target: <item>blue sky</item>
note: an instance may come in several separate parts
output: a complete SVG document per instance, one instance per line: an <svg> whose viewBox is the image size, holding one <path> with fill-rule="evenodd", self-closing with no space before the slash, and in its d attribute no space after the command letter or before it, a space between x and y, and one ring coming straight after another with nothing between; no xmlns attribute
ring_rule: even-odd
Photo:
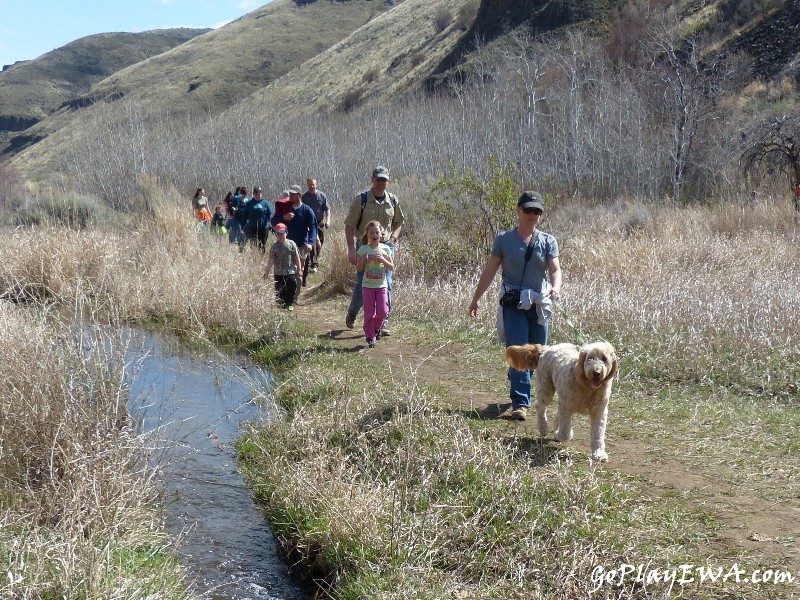
<svg viewBox="0 0 800 600"><path fill-rule="evenodd" d="M271 0L0 0L0 67L21 60L32 59L87 35L110 32L135 32L176 27L213 28L223 25L269 2Z"/></svg>

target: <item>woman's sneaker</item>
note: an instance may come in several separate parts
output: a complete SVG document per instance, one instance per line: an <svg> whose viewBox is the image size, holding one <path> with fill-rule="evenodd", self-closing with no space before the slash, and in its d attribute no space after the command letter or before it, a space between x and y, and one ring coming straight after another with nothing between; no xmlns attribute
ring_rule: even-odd
<svg viewBox="0 0 800 600"><path fill-rule="evenodd" d="M519 407L512 410L509 417L513 420L525 421L527 416L527 409L524 407Z"/></svg>

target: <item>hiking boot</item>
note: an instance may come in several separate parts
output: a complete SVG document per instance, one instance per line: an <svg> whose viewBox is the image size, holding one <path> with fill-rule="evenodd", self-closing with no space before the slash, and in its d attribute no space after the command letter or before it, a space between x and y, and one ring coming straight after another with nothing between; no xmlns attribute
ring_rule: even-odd
<svg viewBox="0 0 800 600"><path fill-rule="evenodd" d="M374 348L375 346L375 340L369 339L367 339L367 344L369 348Z"/></svg>
<svg viewBox="0 0 800 600"><path fill-rule="evenodd" d="M346 324L347 328L352 329L354 328L355 322L357 315L348 312L346 318Z"/></svg>
<svg viewBox="0 0 800 600"><path fill-rule="evenodd" d="M382 337L390 337L391 333L389 329L383 328L377 331L377 336Z"/></svg>
<svg viewBox="0 0 800 600"><path fill-rule="evenodd" d="M316 266L312 266L310 270L311 273L317 273L318 269L318 267Z"/></svg>
<svg viewBox="0 0 800 600"><path fill-rule="evenodd" d="M514 420L525 421L527 416L527 409L524 407L519 407L512 410L510 414L510 419Z"/></svg>

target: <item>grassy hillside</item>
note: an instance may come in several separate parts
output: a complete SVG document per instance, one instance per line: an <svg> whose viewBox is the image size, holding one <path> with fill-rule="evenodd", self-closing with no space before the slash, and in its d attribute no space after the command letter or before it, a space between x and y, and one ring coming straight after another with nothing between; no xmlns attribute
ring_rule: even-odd
<svg viewBox="0 0 800 600"><path fill-rule="evenodd" d="M256 120L267 121L274 119L276 114L289 118L339 112L349 112L367 104L398 99L421 88L426 78L466 34L469 24L465 18L471 0L408 0L369 22L335 45L310 59L296 69L277 80L259 95L259 102L251 108ZM221 116L223 120L233 118L237 110L232 110L230 114Z"/></svg>
<svg viewBox="0 0 800 600"><path fill-rule="evenodd" d="M111 105L117 119L125 119L127 112L118 101L123 98L147 118L167 112L174 118L182 118L188 113L215 114L244 99L342 39L391 6L381 0L353 0L347 3L325 0L300 5L292 0L275 0L270 3L217 30L211 31L163 54L143 61L113 74L77 99L74 107L63 108L41 123L24 132L19 144L36 142L34 147L23 153L19 164L27 170L47 170L62 149L77 142L76 125L99 109Z"/></svg>
<svg viewBox="0 0 800 600"><path fill-rule="evenodd" d="M14 164L28 177L40 178L59 168L58 159L81 145L85 122L96 122L100 114L109 127L131 120L186 126L186 116L200 117L222 115L217 123L286 121L305 116L343 113L396 100L419 90L441 88L466 71L486 70L486 54L474 52L480 46L515 54L520 40L555 37L560 29L576 28L607 37L605 41L624 60L636 55L638 47L653 43L653 15L663 11L662 28L693 38L705 56L735 52L751 56L754 67L743 79L791 74L798 49L789 32L798 23L797 12L788 1L676 0L635 4L620 0L515 2L511 0L443 0L388 2L382 0L316 1L277 0L220 29L203 34L178 47L118 71L13 139ZM19 130L32 122L17 119L13 126ZM653 63L631 65L646 71Z"/></svg>
<svg viewBox="0 0 800 600"><path fill-rule="evenodd" d="M207 31L203 29L178 28L137 33L106 33L84 37L29 61L23 61L4 68L0 75L0 150L4 149L12 135L37 123L66 103L87 91L93 84L126 67L171 49Z"/></svg>

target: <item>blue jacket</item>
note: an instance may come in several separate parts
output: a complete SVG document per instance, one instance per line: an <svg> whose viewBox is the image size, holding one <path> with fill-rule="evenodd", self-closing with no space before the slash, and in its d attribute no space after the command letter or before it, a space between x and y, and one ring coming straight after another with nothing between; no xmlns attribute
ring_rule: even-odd
<svg viewBox="0 0 800 600"><path fill-rule="evenodd" d="M299 248L306 245L315 246L317 239L317 220L313 210L309 206L302 204L297 208L291 208L295 216L290 220L285 220L283 216L272 216L272 226L283 222L287 227L287 238L295 242Z"/></svg>
<svg viewBox="0 0 800 600"><path fill-rule="evenodd" d="M263 198L259 200L252 198L247 201L243 207L239 209L239 221L243 226L247 233L255 233L259 229L264 229L269 226L273 213L273 209L270 203Z"/></svg>

